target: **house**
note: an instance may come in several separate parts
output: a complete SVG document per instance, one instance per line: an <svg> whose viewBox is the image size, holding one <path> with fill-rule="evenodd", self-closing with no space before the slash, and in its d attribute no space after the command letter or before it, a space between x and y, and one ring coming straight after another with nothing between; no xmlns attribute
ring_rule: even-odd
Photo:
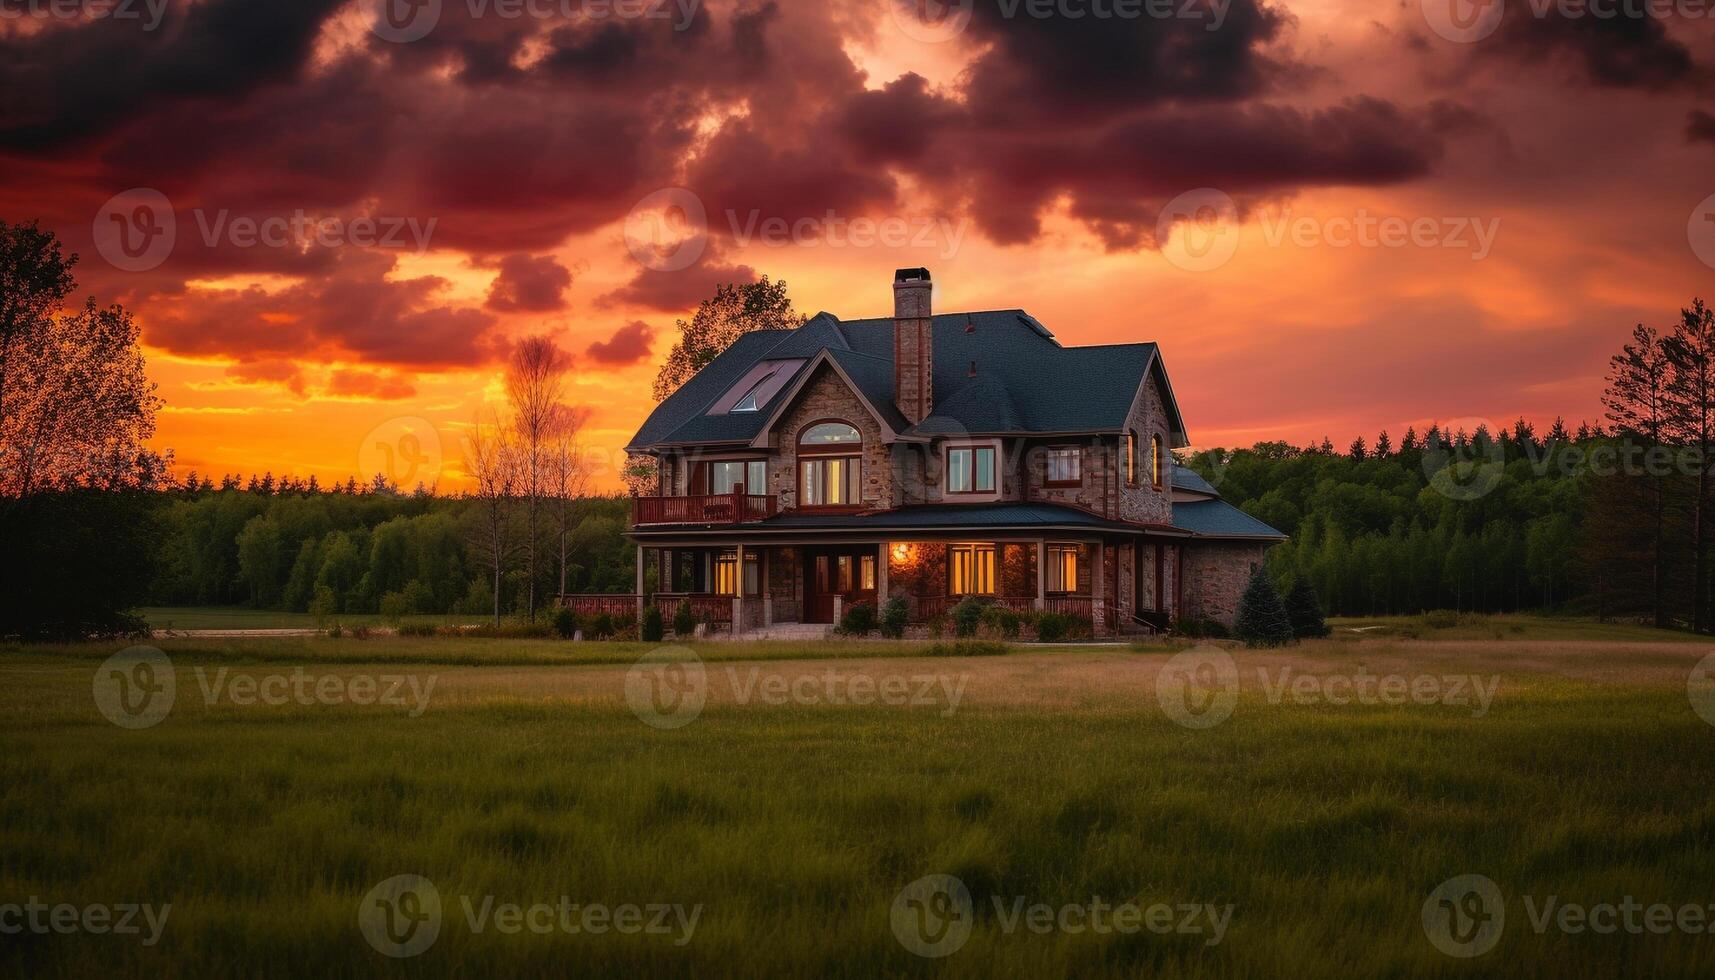
<svg viewBox="0 0 1715 980"><path fill-rule="evenodd" d="M1098 634L1167 630L1182 617L1232 622L1247 577L1282 534L1222 501L1216 489L1170 457L1189 440L1159 350L1153 343L1068 347L1022 309L936 315L929 271L907 268L895 274L893 317L845 321L821 312L797 330L749 332L654 410L627 449L655 458L658 478L653 494L636 498L629 537L639 546L636 594L622 599L639 609L650 598L669 610L688 600L698 615L741 632L787 623L835 623L850 604L905 597L913 623L933 622L966 595L983 596L1008 607L1066 612L1088 618Z"/></svg>

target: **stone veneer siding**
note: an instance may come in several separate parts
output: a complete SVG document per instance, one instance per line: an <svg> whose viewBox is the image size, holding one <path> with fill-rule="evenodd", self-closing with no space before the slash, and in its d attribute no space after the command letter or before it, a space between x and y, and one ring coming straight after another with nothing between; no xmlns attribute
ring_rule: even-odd
<svg viewBox="0 0 1715 980"><path fill-rule="evenodd" d="M1269 545L1264 542L1198 542L1186 546L1184 603L1186 618L1213 620L1231 628L1235 621L1239 602L1251 576L1253 566L1260 566Z"/></svg>
<svg viewBox="0 0 1715 980"><path fill-rule="evenodd" d="M860 495L863 507L883 510L893 506L893 475L890 449L883 443L880 426L835 370L823 365L801 390L791 408L783 415L774 428L778 442L777 454L771 459L769 470L770 490L777 496L782 510L798 507L797 443L801 431L811 423L826 420L845 421L857 428L863 439Z"/></svg>

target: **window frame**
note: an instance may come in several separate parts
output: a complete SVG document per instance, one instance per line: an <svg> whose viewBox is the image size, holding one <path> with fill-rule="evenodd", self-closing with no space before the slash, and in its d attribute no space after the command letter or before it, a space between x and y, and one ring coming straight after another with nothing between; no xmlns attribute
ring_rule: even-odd
<svg viewBox="0 0 1715 980"><path fill-rule="evenodd" d="M1062 543L1048 543L1045 548L1044 591L1048 594L1063 596L1078 594L1079 580L1079 563L1083 550L1083 545ZM1068 564L1070 572L1070 586L1067 588L1067 578ZM1059 587L1053 584L1057 572L1059 579Z"/></svg>
<svg viewBox="0 0 1715 980"><path fill-rule="evenodd" d="M741 482L745 489L746 495L767 495L767 467L768 461L766 457L737 457L725 459L712 459L701 461L699 465L701 472L701 485L707 495L724 495L732 493L731 488L725 491L715 490L714 468L721 465L742 464L745 468L745 480ZM762 482L754 487L750 482L751 469L759 465L762 469Z"/></svg>
<svg viewBox="0 0 1715 980"><path fill-rule="evenodd" d="M804 509L826 512L858 511L863 509L863 459L865 443L862 430L847 420L839 418L825 418L811 421L800 427L795 443L794 475L797 507ZM825 500L830 486L826 473L828 462L844 462L849 468L849 490L852 500L836 503L806 503L805 491L806 478L814 466L822 472L816 483L821 499ZM859 435L857 442L821 443L803 443L804 436L815 428L827 424L840 424L850 428Z"/></svg>
<svg viewBox="0 0 1715 980"><path fill-rule="evenodd" d="M996 596L999 571L999 547L992 543L956 543L948 545L947 566L947 588L949 596ZM972 590L960 591L958 577L959 557L961 553L969 555ZM983 583L979 581L983 576L980 571L985 563L979 558L986 554L987 591L983 591L980 587Z"/></svg>
<svg viewBox="0 0 1715 980"><path fill-rule="evenodd" d="M1043 471L1043 486L1053 488L1080 488L1083 484L1082 462L1084 454L1082 446L1076 445L1066 446L1047 446ZM1052 476L1052 470L1056 455L1070 453L1075 475L1070 479L1055 480Z"/></svg>
<svg viewBox="0 0 1715 980"><path fill-rule="evenodd" d="M1000 470L1000 447L992 442L971 442L967 443L950 443L943 446L942 461L942 489L945 496L999 496L1002 478ZM957 490L952 488L954 471L953 456L954 452L969 452L970 462L966 470L969 480L969 489ZM986 489L978 487L977 478L979 471L978 454L984 451L988 451L991 457L990 471L991 485Z"/></svg>
<svg viewBox="0 0 1715 980"><path fill-rule="evenodd" d="M1140 448L1140 439L1138 433L1132 429L1127 429L1125 435L1124 459L1125 473L1125 483L1128 488L1135 488L1139 486Z"/></svg>
<svg viewBox="0 0 1715 980"><path fill-rule="evenodd" d="M1164 488L1165 482L1164 447L1164 440L1158 432L1151 435L1150 446L1151 456L1150 460L1152 488L1159 491Z"/></svg>

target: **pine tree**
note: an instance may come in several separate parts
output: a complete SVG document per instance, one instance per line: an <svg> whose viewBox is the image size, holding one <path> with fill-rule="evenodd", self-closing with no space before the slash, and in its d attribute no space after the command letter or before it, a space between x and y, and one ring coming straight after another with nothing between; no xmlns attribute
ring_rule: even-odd
<svg viewBox="0 0 1715 980"><path fill-rule="evenodd" d="M1253 647L1270 647L1288 644L1294 641L1293 627L1280 596L1267 572L1259 567L1253 574L1240 603L1236 618L1235 635Z"/></svg>
<svg viewBox="0 0 1715 980"><path fill-rule="evenodd" d="M1393 449L1390 437L1387 430L1383 429L1379 433L1375 443L1374 453L1376 458L1381 459L1387 459L1392 455Z"/></svg>
<svg viewBox="0 0 1715 980"><path fill-rule="evenodd" d="M1288 617L1295 637L1299 639L1324 637L1332 633L1325 622L1323 612L1314 590L1307 578L1301 577L1296 579L1285 603Z"/></svg>
<svg viewBox="0 0 1715 980"><path fill-rule="evenodd" d="M1361 462L1367 457L1367 450L1365 441L1361 435L1352 442L1350 449L1350 455L1353 460Z"/></svg>

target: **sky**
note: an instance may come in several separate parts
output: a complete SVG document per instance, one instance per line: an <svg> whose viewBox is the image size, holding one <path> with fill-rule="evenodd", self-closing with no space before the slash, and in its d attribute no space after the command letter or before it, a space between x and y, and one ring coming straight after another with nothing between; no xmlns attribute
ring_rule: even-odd
<svg viewBox="0 0 1715 980"><path fill-rule="evenodd" d="M463 435L477 416L502 405L501 364L519 338L547 333L572 357L567 398L589 413L583 436L599 490L617 490L616 455L653 406L649 385L683 318L720 282L783 278L799 311L855 318L888 315L895 268L929 267L937 312L1023 307L1068 344L1158 342L1195 447L1335 440L1417 425L1598 420L1605 365L1637 322L1666 327L1694 297L1715 294L1715 4L1696 0L1295 0L706 0L86 0L0 0L0 220L39 220L79 253L79 293L134 310L164 405L154 446L173 449L177 471L396 479L459 490Z"/></svg>

